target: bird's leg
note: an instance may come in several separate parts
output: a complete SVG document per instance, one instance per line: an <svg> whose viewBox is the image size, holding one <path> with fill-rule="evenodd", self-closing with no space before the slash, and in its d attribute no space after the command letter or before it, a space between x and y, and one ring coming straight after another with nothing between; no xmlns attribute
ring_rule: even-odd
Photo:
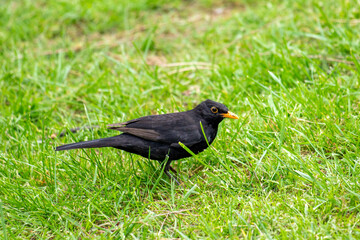
<svg viewBox="0 0 360 240"><path fill-rule="evenodd" d="M178 184L176 185L180 185L180 183L177 179L177 177L170 174L169 170L173 171L174 170L176 172L170 165L171 161L169 159L166 163L164 170L165 173L168 177L169 175L169 178L173 180Z"/></svg>
<svg viewBox="0 0 360 240"><path fill-rule="evenodd" d="M177 172L173 167L169 166L169 168L173 173L177 174Z"/></svg>
<svg viewBox="0 0 360 240"><path fill-rule="evenodd" d="M180 185L180 183L175 176L171 175L169 172L169 171L164 170L165 174L168 176L170 176L168 177L175 181L177 185Z"/></svg>

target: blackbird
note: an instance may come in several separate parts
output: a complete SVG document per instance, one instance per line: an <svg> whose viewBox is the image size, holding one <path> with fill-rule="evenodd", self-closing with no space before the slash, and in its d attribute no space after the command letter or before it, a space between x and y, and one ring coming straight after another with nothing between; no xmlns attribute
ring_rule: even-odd
<svg viewBox="0 0 360 240"><path fill-rule="evenodd" d="M189 152L182 147L180 143L184 145L196 155L206 149L215 139L218 129L219 123L225 118L239 119L237 115L229 111L225 105L211 100L205 100L193 109L188 111L167 114L146 116L132 120L126 122L108 125L108 128L122 132L122 134L116 136L58 146L56 151L84 148L92 148L111 147L119 149L161 162L165 162L164 172L179 185L178 179L170 174L169 170L176 172L170 165L171 161L192 156Z"/></svg>

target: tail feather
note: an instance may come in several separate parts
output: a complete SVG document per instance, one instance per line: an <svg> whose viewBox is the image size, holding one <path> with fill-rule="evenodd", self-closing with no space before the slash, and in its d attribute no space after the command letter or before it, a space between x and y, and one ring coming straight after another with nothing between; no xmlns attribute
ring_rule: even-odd
<svg viewBox="0 0 360 240"><path fill-rule="evenodd" d="M112 137L99 139L88 141L81 142L69 144L64 145L56 147L56 150L54 151L60 151L73 149L88 148L93 148L110 147L114 147L119 146L120 142L120 135Z"/></svg>

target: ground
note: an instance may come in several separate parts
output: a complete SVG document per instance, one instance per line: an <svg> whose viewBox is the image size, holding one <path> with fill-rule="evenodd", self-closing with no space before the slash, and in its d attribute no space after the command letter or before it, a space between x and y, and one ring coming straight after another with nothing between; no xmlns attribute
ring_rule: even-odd
<svg viewBox="0 0 360 240"><path fill-rule="evenodd" d="M360 239L360 234L360 55L360 10L358 1L346 0L241 1L141 0L135 1L20 0L4 2L0 7L0 127L0 239L119 239L229 238L260 239ZM114 149L78 150L56 153L53 147L66 143L116 135L114 131L105 129L106 124L125 121L147 115L187 110L206 99L212 99L226 104L231 111L239 114L240 120L224 120L212 147L197 156L177 161L174 165L183 184L180 188L163 175L157 162ZM72 127L100 125L99 129L83 131L60 138L59 133Z"/></svg>

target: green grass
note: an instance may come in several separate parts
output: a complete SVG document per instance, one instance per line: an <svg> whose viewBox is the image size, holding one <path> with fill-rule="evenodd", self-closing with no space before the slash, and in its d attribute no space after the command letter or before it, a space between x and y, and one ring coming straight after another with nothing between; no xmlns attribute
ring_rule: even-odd
<svg viewBox="0 0 360 240"><path fill-rule="evenodd" d="M278 1L165 1L90 1L20 0L3 2L0 6L0 160L0 239L119 239L201 238L350 239L360 239L360 44L359 1L324 1L308 0ZM213 147L196 156L172 163L184 184L183 188L176 186L163 174L158 163L116 149L79 150L55 152L54 147L61 144L110 136L118 134L105 128L106 124L124 121L142 116L190 109L207 98L222 102L241 117L238 121L227 120L222 123ZM52 139L51 135L72 127L100 124L101 128Z"/></svg>

